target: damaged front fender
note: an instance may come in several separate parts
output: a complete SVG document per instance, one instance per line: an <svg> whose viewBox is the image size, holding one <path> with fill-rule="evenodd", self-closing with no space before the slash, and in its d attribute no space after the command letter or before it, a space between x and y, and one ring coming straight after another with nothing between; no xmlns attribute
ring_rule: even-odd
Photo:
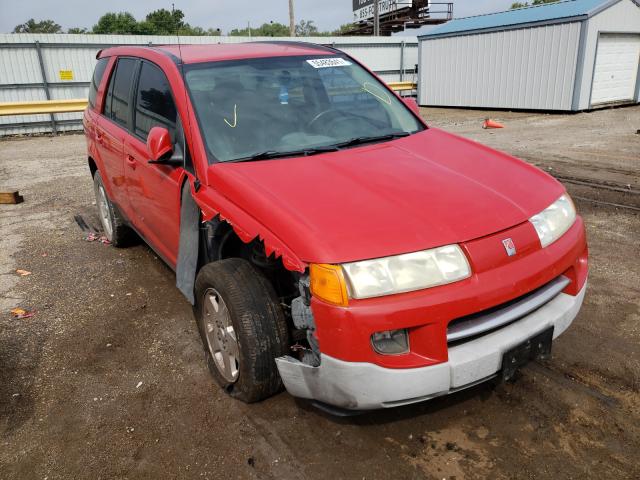
<svg viewBox="0 0 640 480"><path fill-rule="evenodd" d="M302 272L307 268L307 264L299 259L287 245L268 229L249 214L232 203L225 197L217 193L214 189L203 186L197 192L192 188L193 197L202 214L201 222L206 222L219 215L220 219L226 221L233 229L236 234L243 242L248 243L257 238L263 242L267 256L274 254L276 258L281 258L283 264L286 269L291 271Z"/></svg>

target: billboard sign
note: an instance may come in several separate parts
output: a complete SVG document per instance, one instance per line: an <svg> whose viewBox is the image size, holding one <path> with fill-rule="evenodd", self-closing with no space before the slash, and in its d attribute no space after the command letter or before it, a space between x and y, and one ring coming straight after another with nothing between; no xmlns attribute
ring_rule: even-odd
<svg viewBox="0 0 640 480"><path fill-rule="evenodd" d="M354 22L365 21L373 18L374 14L374 0L353 0L353 6ZM383 15L411 5L412 2L407 0L378 0L379 15Z"/></svg>

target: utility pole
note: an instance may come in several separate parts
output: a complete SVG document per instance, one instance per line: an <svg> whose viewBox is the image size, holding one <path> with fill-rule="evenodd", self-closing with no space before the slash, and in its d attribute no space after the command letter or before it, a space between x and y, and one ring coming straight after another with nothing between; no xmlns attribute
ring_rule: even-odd
<svg viewBox="0 0 640 480"><path fill-rule="evenodd" d="M374 16L373 35L375 36L379 36L380 34L379 13L379 0L374 0Z"/></svg>
<svg viewBox="0 0 640 480"><path fill-rule="evenodd" d="M294 0L289 0L289 22L290 34L291 38L296 36L295 29L295 25L294 4Z"/></svg>

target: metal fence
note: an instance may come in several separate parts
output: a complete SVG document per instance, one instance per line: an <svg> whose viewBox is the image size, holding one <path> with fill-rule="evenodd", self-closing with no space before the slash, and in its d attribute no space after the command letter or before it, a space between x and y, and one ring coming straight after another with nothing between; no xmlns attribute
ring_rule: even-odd
<svg viewBox="0 0 640 480"><path fill-rule="evenodd" d="M0 34L0 102L10 102L86 98L97 52L101 49L118 45L155 45L176 43L179 39L175 36L97 35L83 34ZM415 67L418 62L417 37L305 37L296 40L331 46L342 50L360 60L387 82L404 81L416 81ZM51 114L0 116L0 136L5 135L70 131L81 129L81 113L57 113ZM190 37L179 37L180 44L196 43L201 44L234 43L252 41L279 40L291 40L291 38L237 37Z"/></svg>

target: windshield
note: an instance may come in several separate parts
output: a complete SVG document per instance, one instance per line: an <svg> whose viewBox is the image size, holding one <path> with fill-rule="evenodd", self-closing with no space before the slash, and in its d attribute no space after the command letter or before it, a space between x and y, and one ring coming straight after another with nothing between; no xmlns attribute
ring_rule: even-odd
<svg viewBox="0 0 640 480"><path fill-rule="evenodd" d="M296 56L261 58L185 65L185 77L203 136L212 161L221 162L273 158L290 154L304 155L376 141L382 141L416 132L424 128L408 109L376 79L363 68L343 56Z"/></svg>

